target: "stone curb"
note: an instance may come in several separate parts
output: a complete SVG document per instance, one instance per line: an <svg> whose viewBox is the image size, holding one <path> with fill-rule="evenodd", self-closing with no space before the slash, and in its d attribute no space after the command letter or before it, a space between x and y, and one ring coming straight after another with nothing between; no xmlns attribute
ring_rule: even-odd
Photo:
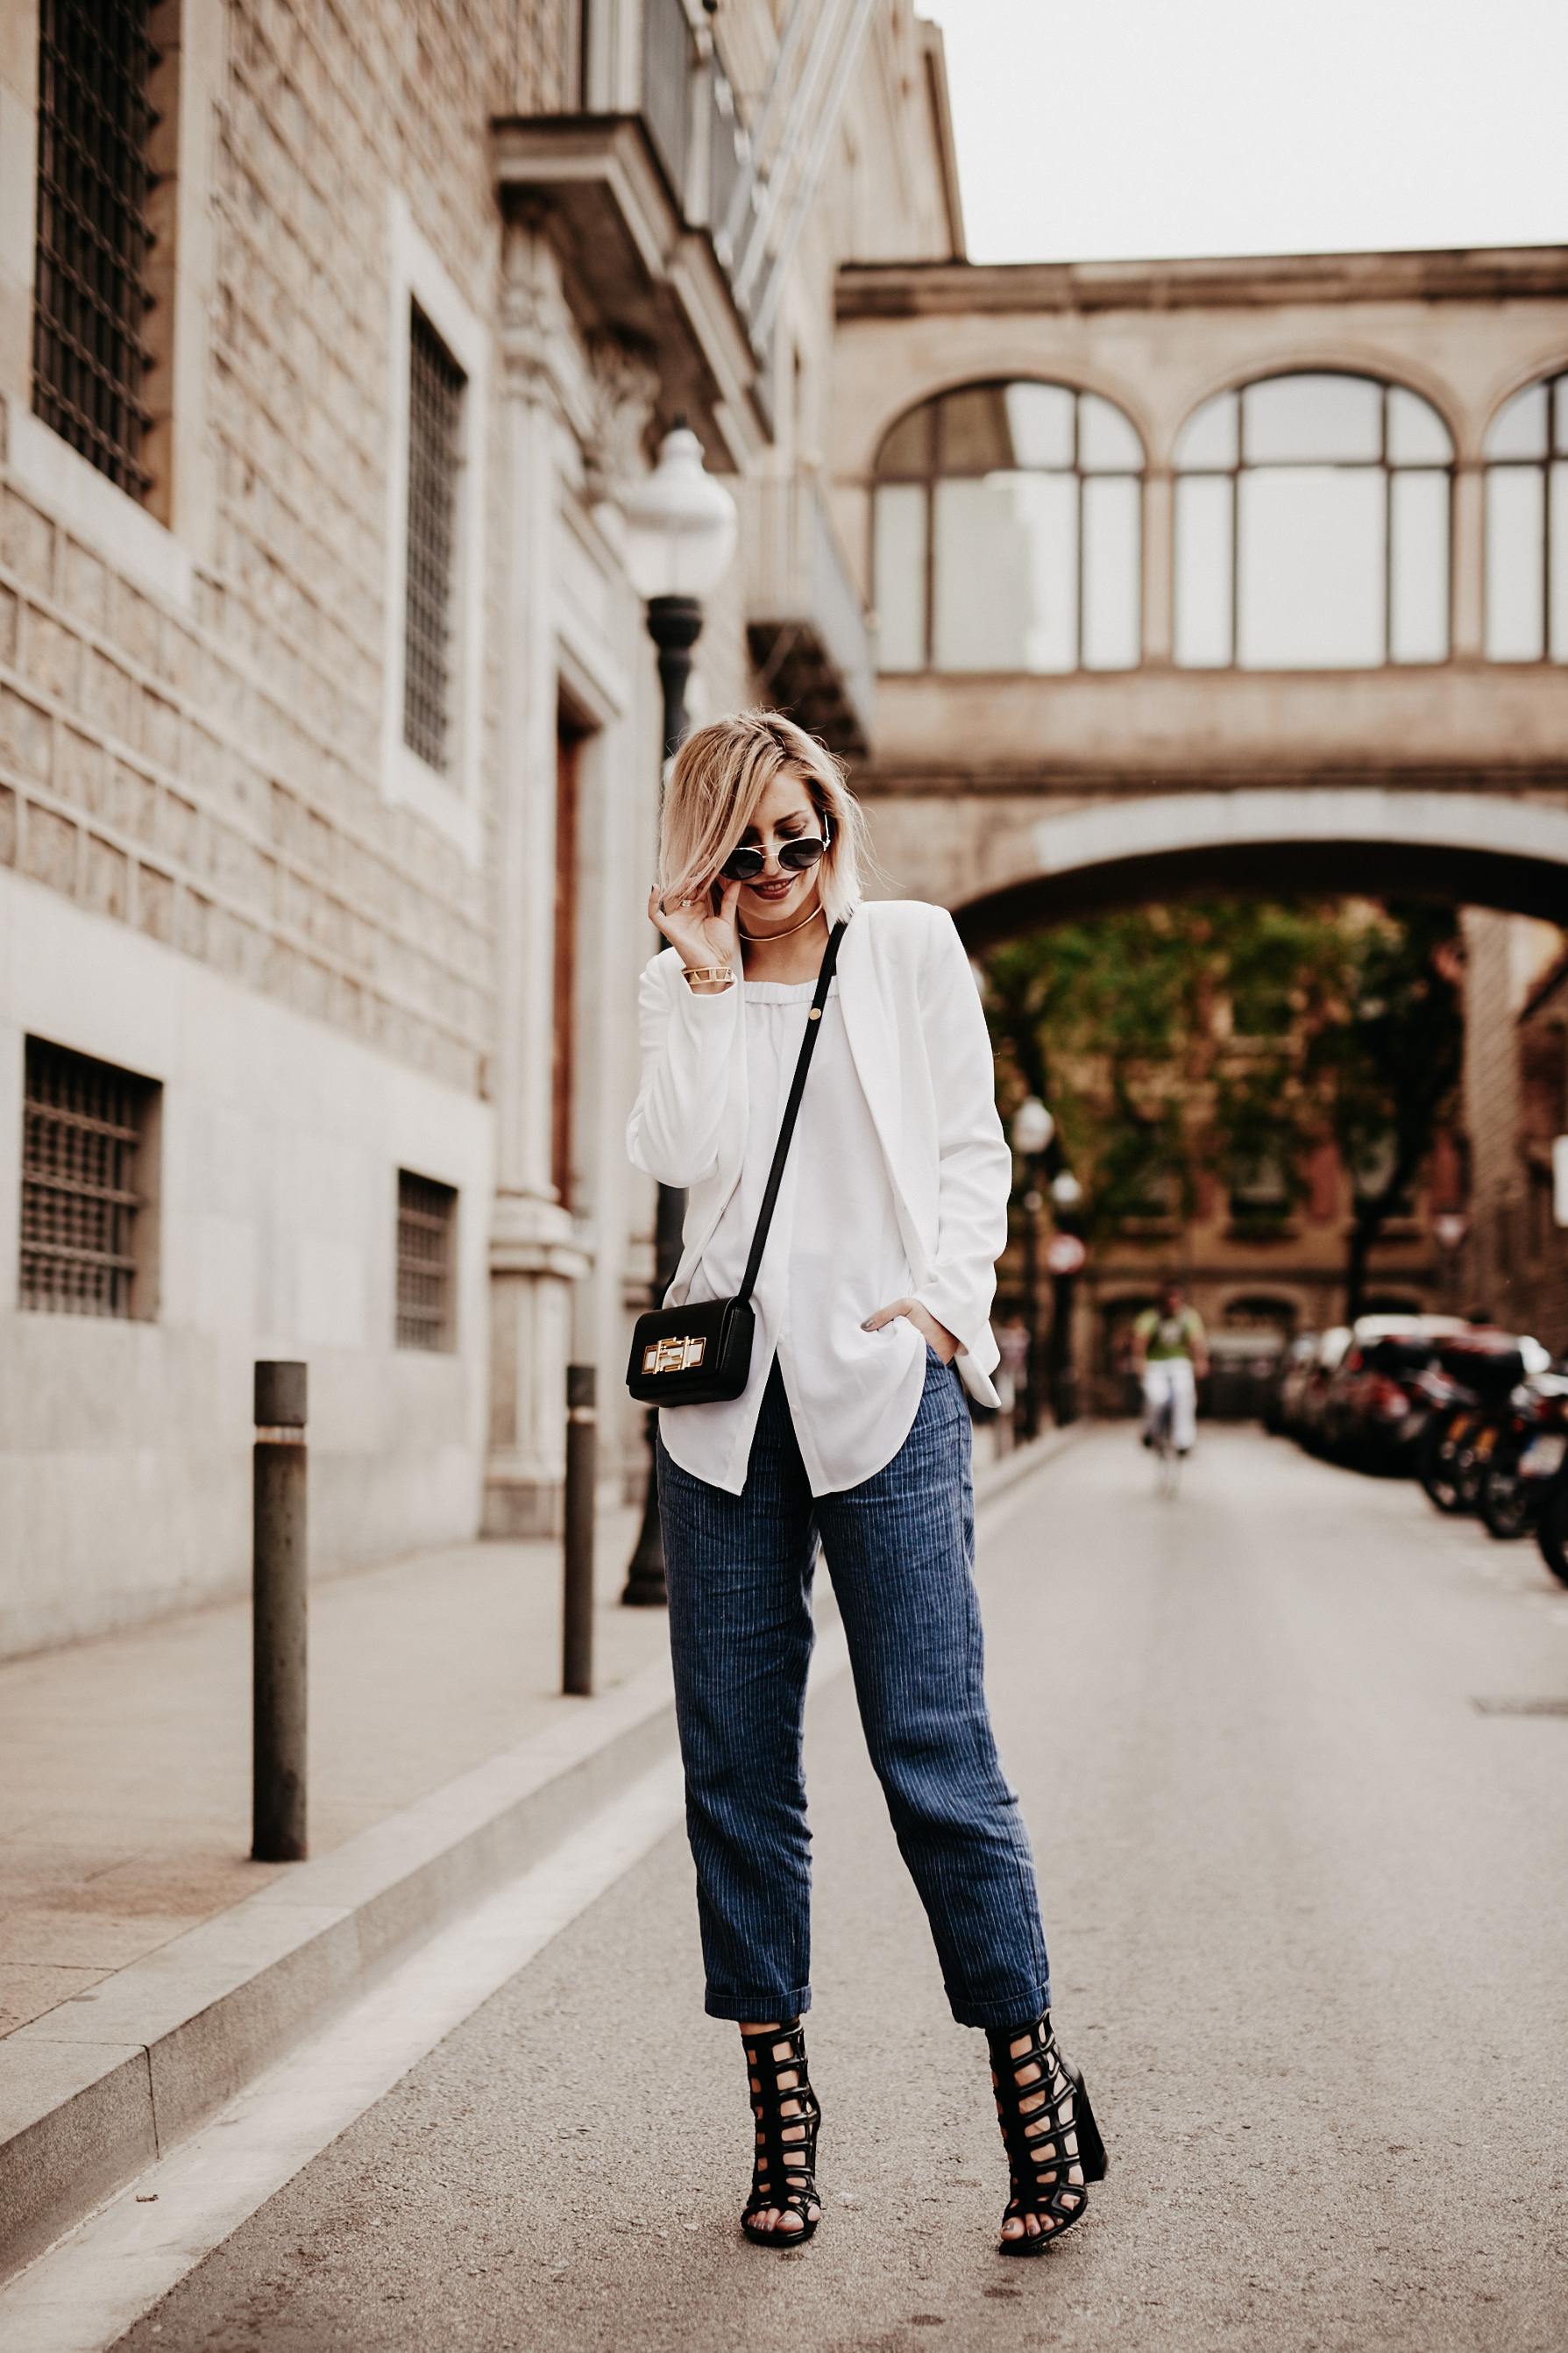
<svg viewBox="0 0 1568 2353"><path fill-rule="evenodd" d="M1069 1425L1050 1430L980 1469L974 1475L974 1498L977 1512L1029 1473L1071 1446L1092 1425L1083 1419Z"/></svg>
<svg viewBox="0 0 1568 2353"><path fill-rule="evenodd" d="M663 1659L629 1682L267 1887L0 2042L0 2282L13 2274L110 2194L222 2107L240 2088L439 1926L535 1862L674 1746L675 1725L670 1669ZM976 1472L975 1501L981 1510L1070 1443L1079 1426L1047 1434Z"/></svg>
<svg viewBox="0 0 1568 2353"><path fill-rule="evenodd" d="M0 2281L13 2274L126 2180L194 2129L331 2012L457 1914L531 1864L671 1748L676 1732L669 1664L662 1660L629 1682L290 1873L0 2042Z"/></svg>

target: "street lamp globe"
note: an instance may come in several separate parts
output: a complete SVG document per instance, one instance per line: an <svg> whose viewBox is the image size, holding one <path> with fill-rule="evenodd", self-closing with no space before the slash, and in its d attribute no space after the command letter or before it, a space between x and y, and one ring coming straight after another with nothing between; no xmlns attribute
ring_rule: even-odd
<svg viewBox="0 0 1568 2353"><path fill-rule="evenodd" d="M1082 1202L1083 1189L1079 1182L1070 1170L1063 1170L1053 1179L1050 1189L1052 1198L1058 1208L1071 1210Z"/></svg>
<svg viewBox="0 0 1568 2353"><path fill-rule="evenodd" d="M1027 1157L1044 1151L1049 1145L1055 1133L1055 1119L1038 1097L1031 1094L1025 1099L1015 1114L1011 1128L1011 1140L1014 1150L1021 1156Z"/></svg>
<svg viewBox="0 0 1568 2353"><path fill-rule="evenodd" d="M626 565L636 590L647 601L674 597L700 600L716 586L730 566L737 538L737 512L733 497L704 470L701 446L695 433L679 426L665 438L654 472L626 490L621 503L627 525Z"/></svg>

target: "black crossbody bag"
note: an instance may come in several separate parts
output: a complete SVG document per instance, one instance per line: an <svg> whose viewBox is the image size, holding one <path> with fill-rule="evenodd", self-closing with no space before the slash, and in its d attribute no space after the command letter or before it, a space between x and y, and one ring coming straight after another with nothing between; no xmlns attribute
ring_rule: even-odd
<svg viewBox="0 0 1568 2353"><path fill-rule="evenodd" d="M676 1406L734 1400L742 1394L749 1377L754 1324L751 1296L757 1278L845 925L842 921L833 928L825 953L740 1291L733 1297L647 1311L636 1323L626 1379L629 1391L636 1400L651 1406Z"/></svg>

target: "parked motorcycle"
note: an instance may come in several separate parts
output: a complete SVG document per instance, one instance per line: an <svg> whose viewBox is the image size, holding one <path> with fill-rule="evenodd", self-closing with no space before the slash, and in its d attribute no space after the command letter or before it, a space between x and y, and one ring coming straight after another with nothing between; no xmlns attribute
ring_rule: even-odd
<svg viewBox="0 0 1568 2353"><path fill-rule="evenodd" d="M1568 1445L1555 1432L1547 1435L1563 1444L1563 1457L1549 1478L1543 1481L1543 1492L1536 1507L1534 1531L1542 1559L1554 1577L1568 1586ZM1548 1456L1552 1449L1548 1442L1543 1451Z"/></svg>
<svg viewBox="0 0 1568 2353"><path fill-rule="evenodd" d="M1551 1360L1538 1343L1489 1328L1473 1328L1443 1342L1415 1387L1425 1418L1416 1452L1416 1474L1431 1503L1447 1515L1475 1511L1498 1440L1497 1417L1505 1410L1510 1394L1531 1372L1544 1372Z"/></svg>
<svg viewBox="0 0 1568 2353"><path fill-rule="evenodd" d="M1416 1470L1419 1482L1437 1511L1454 1516L1467 1510L1460 1490L1460 1475L1468 1439L1484 1418L1484 1409L1471 1391L1438 1377L1444 1395L1433 1398L1428 1420L1418 1448Z"/></svg>
<svg viewBox="0 0 1568 2353"><path fill-rule="evenodd" d="M1508 1542L1528 1534L1548 1480L1560 1466L1568 1447L1568 1379L1554 1372L1531 1377L1511 1393L1506 1414L1495 1418L1495 1432L1479 1483L1477 1509L1490 1535Z"/></svg>

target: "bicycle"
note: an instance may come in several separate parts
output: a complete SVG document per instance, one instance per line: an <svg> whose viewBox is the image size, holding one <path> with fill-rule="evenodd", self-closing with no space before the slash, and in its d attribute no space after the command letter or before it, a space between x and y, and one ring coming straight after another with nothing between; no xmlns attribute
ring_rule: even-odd
<svg viewBox="0 0 1568 2353"><path fill-rule="evenodd" d="M1179 1486L1182 1455L1175 1446L1173 1433L1173 1398L1168 1392L1155 1409L1149 1430L1149 1442L1155 1458L1155 1493L1168 1500L1174 1499Z"/></svg>

